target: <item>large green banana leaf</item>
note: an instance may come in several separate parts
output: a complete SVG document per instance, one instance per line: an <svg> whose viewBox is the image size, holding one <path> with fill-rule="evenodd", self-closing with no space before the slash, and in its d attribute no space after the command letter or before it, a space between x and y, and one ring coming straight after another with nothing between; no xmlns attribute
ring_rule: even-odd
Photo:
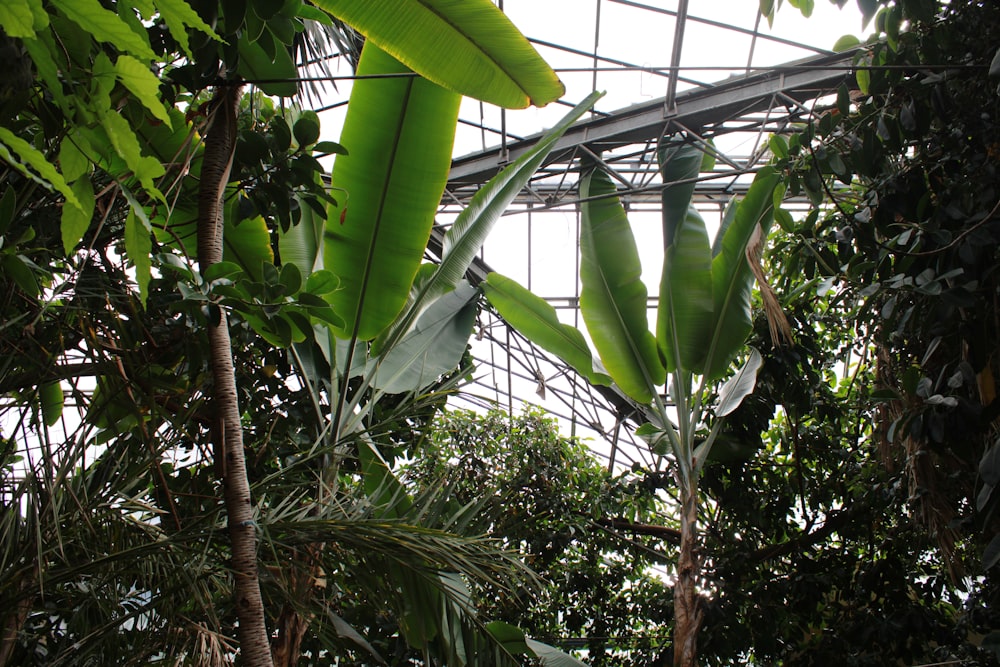
<svg viewBox="0 0 1000 667"><path fill-rule="evenodd" d="M579 119L604 93L594 92L569 112L528 151L492 178L476 193L467 207L461 212L444 236L442 261L436 269L430 270L425 281L418 285L403 317L393 325L391 333L373 344L372 353L378 354L405 333L427 305L459 284L496 223L513 200L524 188L548 155L555 143L575 121Z"/></svg>
<svg viewBox="0 0 1000 667"><path fill-rule="evenodd" d="M722 237L718 252L712 262L712 275L715 322L710 352L706 364L705 375L711 380L721 378L728 369L730 362L743 345L752 327L751 312L751 290L754 279L745 254L747 245L758 224L766 235L773 218L773 192L781 177L772 168L766 167L757 174L746 195L738 204L730 224L720 230Z"/></svg>
<svg viewBox="0 0 1000 667"><path fill-rule="evenodd" d="M697 146L685 144L666 144L656 151L664 187L661 195L665 254L660 284L656 334L660 352L668 371L679 370L701 374L711 339L714 306L712 296L711 263L712 259L706 226L701 216L692 206L696 178L701 170L706 156Z"/></svg>
<svg viewBox="0 0 1000 667"><path fill-rule="evenodd" d="M340 278L342 288L330 295L331 304L346 324L335 332L339 337L371 340L393 321L405 304L415 275L420 264L449 171L460 96L417 76L406 76L410 70L369 42L364 49L357 73L362 76L396 74L405 76L360 79L354 83L341 141L351 152L336 159L331 184L346 193L332 209L325 229L324 266Z"/></svg>
<svg viewBox="0 0 1000 667"><path fill-rule="evenodd" d="M675 230L673 243L667 248L661 277L657 321L657 344L668 369L702 374L712 335L714 312L711 248L705 222L693 207L688 209L683 221Z"/></svg>
<svg viewBox="0 0 1000 667"><path fill-rule="evenodd" d="M662 204L664 248L668 248L673 243L676 230L684 222L691 204L695 186L695 179L699 174L705 154L693 144L685 143L680 145L664 145L657 150L657 157L664 187L661 194Z"/></svg>
<svg viewBox="0 0 1000 667"><path fill-rule="evenodd" d="M579 186L583 200L581 236L581 309L588 331L609 374L626 394L642 403L650 403L658 385L664 384L666 373L658 354L656 339L648 330L647 305L647 290L641 279L641 266L635 241L623 208L615 194L615 186L604 172L594 170L586 175Z"/></svg>
<svg viewBox="0 0 1000 667"><path fill-rule="evenodd" d="M374 377L373 386L387 393L399 393L422 390L444 374L458 367L465 352L474 327L478 309L476 302L477 290L465 282L451 292L442 296L423 313L412 330L395 345L388 350L384 358L372 362L368 372Z"/></svg>
<svg viewBox="0 0 1000 667"><path fill-rule="evenodd" d="M559 322L555 309L547 302L511 279L496 273L491 273L482 285L486 297L505 321L534 343L557 356L592 384L611 385L611 378L594 370L593 355L582 333L572 326Z"/></svg>
<svg viewBox="0 0 1000 667"><path fill-rule="evenodd" d="M458 93L509 108L523 108L531 104L542 106L559 98L565 89L554 72L504 14L489 0L315 0L315 4L354 27L372 42L429 80Z"/></svg>

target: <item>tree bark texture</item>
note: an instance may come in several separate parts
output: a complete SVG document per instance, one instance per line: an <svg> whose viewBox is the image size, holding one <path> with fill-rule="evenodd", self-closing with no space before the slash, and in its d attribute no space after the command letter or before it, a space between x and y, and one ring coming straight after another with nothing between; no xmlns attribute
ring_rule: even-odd
<svg viewBox="0 0 1000 667"><path fill-rule="evenodd" d="M221 471L229 532L241 659L246 667L273 667L258 575L256 526L246 466L231 343L225 311L220 309L218 323L208 325L209 355L212 380L212 400L215 425L213 432L216 469ZM240 96L240 86L220 86L214 97L204 140L205 147L198 204L198 257L201 272L223 259L223 195L231 171L235 147L237 113Z"/></svg>
<svg viewBox="0 0 1000 667"><path fill-rule="evenodd" d="M674 607L675 621L673 642L674 660L674 667L697 667L697 638L703 619L704 612L697 586L700 568L697 556L697 489L688 489L681 485L682 492L680 553L678 562L677 577L674 587Z"/></svg>

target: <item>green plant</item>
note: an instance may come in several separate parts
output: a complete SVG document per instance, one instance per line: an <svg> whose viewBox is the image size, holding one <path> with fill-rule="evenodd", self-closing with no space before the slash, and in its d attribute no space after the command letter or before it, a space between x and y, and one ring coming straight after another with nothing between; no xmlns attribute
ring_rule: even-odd
<svg viewBox="0 0 1000 667"><path fill-rule="evenodd" d="M729 206L714 244L710 245L704 221L691 204L692 184L705 158L697 147L665 143L658 156L664 181L663 214L664 256L655 336L648 328L646 310L647 295L630 226L610 179L598 169L590 169L582 181L583 215L581 234L581 312L604 368L595 370L579 333L557 323L549 305L507 280L491 274L485 285L486 295L497 311L539 344L559 356L586 377L602 380L604 371L621 390L647 408L646 423L637 430L657 454L670 456L679 491L680 553L676 571L674 649L675 665L689 667L697 661L696 637L704 615L697 586L700 568L697 558L698 480L726 417L752 392L761 360L758 352L751 350L743 366L715 392L715 384L725 376L735 356L742 350L751 325L750 290L754 278L746 254L753 240L766 237L773 215L774 200L780 201L779 174L767 167L758 172L745 198ZM667 407L666 396L672 399L675 411Z"/></svg>

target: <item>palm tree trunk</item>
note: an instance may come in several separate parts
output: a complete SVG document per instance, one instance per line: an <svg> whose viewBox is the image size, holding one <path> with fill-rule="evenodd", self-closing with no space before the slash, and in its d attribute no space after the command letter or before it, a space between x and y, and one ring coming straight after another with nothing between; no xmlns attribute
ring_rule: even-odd
<svg viewBox="0 0 1000 667"><path fill-rule="evenodd" d="M673 646L674 656L674 667L697 667L697 636L703 620L703 609L697 587L697 582L700 568L697 558L697 489L684 488L688 485L681 484L681 533L677 577L674 587L674 606L675 620Z"/></svg>
<svg viewBox="0 0 1000 667"><path fill-rule="evenodd" d="M252 501L246 467L231 344L225 310L220 310L218 323L208 325L209 355L212 379L212 399L215 424L213 431L216 468L221 471L231 547L235 603L239 622L238 635L243 664L249 667L271 667L272 663L258 574L256 547L257 540ZM237 110L240 97L240 86L232 85L218 89L214 98L205 137L205 145L198 205L198 256L201 271L222 260L223 242L222 196L231 170L235 147Z"/></svg>

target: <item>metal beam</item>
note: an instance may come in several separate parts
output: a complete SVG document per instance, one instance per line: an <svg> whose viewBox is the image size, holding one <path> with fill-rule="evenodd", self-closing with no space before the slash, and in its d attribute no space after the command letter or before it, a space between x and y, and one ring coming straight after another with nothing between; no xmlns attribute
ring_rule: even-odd
<svg viewBox="0 0 1000 667"><path fill-rule="evenodd" d="M777 96L801 102L829 93L845 82L850 86L856 86L851 70L853 54L849 52L811 58L726 81L707 89L698 89L679 93L676 98L676 114L666 111L664 98L618 110L606 116L585 120L571 127L555 145L546 163L565 161L581 146L604 150L631 144L655 141L665 132L672 120L695 129L732 119L741 115L763 111L770 107ZM449 187L484 183L510 161L515 160L532 146L543 134L538 134L506 145L505 161L496 148L454 159L449 177Z"/></svg>

